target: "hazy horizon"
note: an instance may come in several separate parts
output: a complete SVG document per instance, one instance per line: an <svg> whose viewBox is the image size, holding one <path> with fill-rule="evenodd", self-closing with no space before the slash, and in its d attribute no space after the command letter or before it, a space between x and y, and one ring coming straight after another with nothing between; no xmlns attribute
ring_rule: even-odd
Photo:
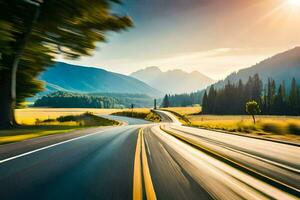
<svg viewBox="0 0 300 200"><path fill-rule="evenodd" d="M185 1L179 0L173 1L169 0L152 2L148 1L125 0L122 6L116 7L115 11L122 14L127 13L135 21L135 27L122 34L111 34L108 43L98 45L98 49L92 57L85 57L77 61L58 59L64 62L86 66L100 67L107 70L124 74L128 74L150 66L157 66L163 71L175 69L180 69L187 72L198 71L216 80L222 79L231 73L240 69L249 67L267 58L284 51L291 49L300 44L300 26L295 26L300 18L300 6L285 0L255 0L251 1L229 0L225 2L214 0L191 0Z"/></svg>

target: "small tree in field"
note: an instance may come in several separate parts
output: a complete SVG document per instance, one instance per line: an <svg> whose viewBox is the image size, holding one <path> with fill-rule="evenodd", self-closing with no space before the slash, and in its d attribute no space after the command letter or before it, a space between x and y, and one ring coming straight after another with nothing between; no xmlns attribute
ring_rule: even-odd
<svg viewBox="0 0 300 200"><path fill-rule="evenodd" d="M246 112L251 115L252 115L253 120L254 124L256 123L255 116L256 115L260 113L261 111L259 106L257 102L253 100L252 101L248 101L246 104Z"/></svg>

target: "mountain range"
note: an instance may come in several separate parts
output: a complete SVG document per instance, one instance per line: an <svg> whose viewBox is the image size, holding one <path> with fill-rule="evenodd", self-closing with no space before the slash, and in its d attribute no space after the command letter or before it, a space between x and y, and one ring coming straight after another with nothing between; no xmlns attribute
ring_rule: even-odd
<svg viewBox="0 0 300 200"><path fill-rule="evenodd" d="M178 69L164 72L157 67L148 67L144 69L135 72L130 75L131 76L142 81L146 83L152 87L157 89L165 93L172 94L181 93L185 93L194 92L203 89L214 82L214 80L208 77L197 71L189 73Z"/></svg>
<svg viewBox="0 0 300 200"><path fill-rule="evenodd" d="M46 92L43 94L55 91L66 91L80 93L117 93L140 94L147 94L153 97L158 97L163 96L161 92L151 87L145 83L132 77L116 73L111 72L98 68L78 66L65 63L61 62L57 62L56 64L41 74L40 79L45 82L46 88Z"/></svg>
<svg viewBox="0 0 300 200"><path fill-rule="evenodd" d="M266 85L268 78L272 78L278 84L284 81L287 87L289 87L291 82L292 78L296 78L297 81L300 85L300 47L296 47L289 50L278 54L267 59L253 66L238 71L231 74L224 79L213 85L217 88L225 87L223 86L229 81L232 83L237 83L241 79L244 83L248 81L249 76L253 76L255 73L259 74L260 78Z"/></svg>
<svg viewBox="0 0 300 200"><path fill-rule="evenodd" d="M245 83L249 77L257 73L266 85L268 78L273 78L277 84L284 80L288 89L291 79L295 77L299 85L300 81L300 47L295 48L281 53L267 59L251 67L240 70L231 74L224 79L216 83L208 77L198 72L187 73L181 70L174 70L163 72L157 67L149 67L133 73L129 76L111 72L98 68L78 66L60 62L58 62L41 74L40 79L44 81L46 86L46 91L41 93L36 97L55 91L64 91L80 93L96 93L145 94L152 97L160 98L165 94L186 93L203 90L213 84L217 88L221 88L229 81L236 84L240 78Z"/></svg>

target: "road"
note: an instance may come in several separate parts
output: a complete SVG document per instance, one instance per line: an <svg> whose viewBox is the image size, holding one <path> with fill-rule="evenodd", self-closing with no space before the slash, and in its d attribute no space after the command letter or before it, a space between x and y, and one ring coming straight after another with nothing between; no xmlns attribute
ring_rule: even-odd
<svg viewBox="0 0 300 200"><path fill-rule="evenodd" d="M300 150L299 146L223 133L181 126L179 121L172 114L162 111L158 111L164 122L157 124L134 119L118 118L127 121L128 125L117 127L86 129L79 132L39 138L17 143L0 146L0 199L125 199L169 199L173 200L194 199L278 199L286 200L291 199L300 199Z"/></svg>

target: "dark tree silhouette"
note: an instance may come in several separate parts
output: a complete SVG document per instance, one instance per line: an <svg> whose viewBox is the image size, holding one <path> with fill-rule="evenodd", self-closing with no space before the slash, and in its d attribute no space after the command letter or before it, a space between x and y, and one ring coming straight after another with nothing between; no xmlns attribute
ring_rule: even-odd
<svg viewBox="0 0 300 200"><path fill-rule="evenodd" d="M42 84L35 79L38 75L41 72L52 63L53 55L60 54L70 59L77 58L83 55L90 55L96 46L96 42L105 42L106 31L120 31L132 25L131 20L125 16L120 16L111 13L111 9L112 3L117 3L120 1L112 0L76 1L71 2L68 0L50 1L0 0L0 51L1 55L0 64L0 127L5 128L11 127L15 124L14 111L18 103L31 96L42 89Z"/></svg>

